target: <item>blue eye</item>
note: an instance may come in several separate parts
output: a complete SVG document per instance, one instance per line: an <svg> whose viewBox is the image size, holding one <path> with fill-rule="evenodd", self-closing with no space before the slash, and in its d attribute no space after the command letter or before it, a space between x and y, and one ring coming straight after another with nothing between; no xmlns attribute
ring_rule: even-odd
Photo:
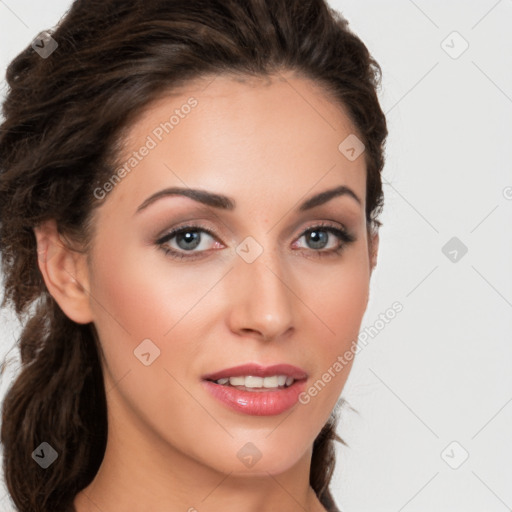
<svg viewBox="0 0 512 512"><path fill-rule="evenodd" d="M206 252L204 234L213 239L215 244L216 235L201 225L186 225L173 230L162 237L155 242L158 247L167 255L175 259L185 259L192 260L202 256L202 253ZM305 239L310 246L309 249L317 256L335 256L340 254L346 246L357 239L345 230L329 224L323 223L312 227L302 233L298 240ZM324 250L333 237L329 235L334 235L337 241L334 246ZM175 247L170 247L170 242L174 240ZM195 251L199 246L200 250Z"/></svg>
<svg viewBox="0 0 512 512"><path fill-rule="evenodd" d="M200 233L205 233L210 237L215 237L215 235L205 228L197 225L189 225L181 227L170 232L155 242L166 254L174 258L180 259L187 258L194 258L198 255L187 255L186 252L204 252L204 246L202 251L194 251L195 248L202 246L203 238ZM175 238L175 242L178 247L177 249L169 247L169 242Z"/></svg>
<svg viewBox="0 0 512 512"><path fill-rule="evenodd" d="M304 232L304 233L299 239L304 237L305 239L310 241L311 247L313 249L325 249L328 242L331 238L328 234L335 235L338 239L338 243L327 251L323 251L319 252L319 255L329 254L333 252L338 253L350 242L354 241L354 237L344 230L338 228L333 226L323 224L309 229Z"/></svg>

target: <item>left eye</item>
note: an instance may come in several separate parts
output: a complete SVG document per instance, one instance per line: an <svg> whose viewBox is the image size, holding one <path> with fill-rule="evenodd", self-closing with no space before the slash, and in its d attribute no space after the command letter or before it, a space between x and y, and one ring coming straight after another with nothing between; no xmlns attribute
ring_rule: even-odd
<svg viewBox="0 0 512 512"><path fill-rule="evenodd" d="M310 248L317 249L326 249L326 244L328 240L334 238L328 235L336 235L340 239L345 240L345 233L337 228L329 227L331 226L325 227L318 226L313 228L309 228L299 239L299 240L303 238L310 241ZM334 248L338 248L340 244L335 244Z"/></svg>
<svg viewBox="0 0 512 512"><path fill-rule="evenodd" d="M206 228L191 225L179 228L172 231L155 242L167 255L178 259L199 257L199 253L205 252L209 247L207 243L203 244L204 240L202 234L206 234L214 243L218 243L214 234ZM298 240L305 239L310 248L319 255L331 255L334 253L339 253L346 245L356 239L346 231L335 226L323 224L306 229ZM331 237L328 235L334 235L339 241L330 247L327 246ZM174 238L176 246L172 247L170 243Z"/></svg>

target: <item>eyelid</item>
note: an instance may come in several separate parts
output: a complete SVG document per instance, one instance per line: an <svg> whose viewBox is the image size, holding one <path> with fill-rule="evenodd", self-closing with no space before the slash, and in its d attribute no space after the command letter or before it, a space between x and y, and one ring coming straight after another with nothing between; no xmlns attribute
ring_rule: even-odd
<svg viewBox="0 0 512 512"><path fill-rule="evenodd" d="M178 225L166 231L157 237L155 243L165 243L165 240L171 238L182 231L191 230L204 231L211 236L218 239L219 237L215 229L208 227L204 225L199 221L185 221L182 225Z"/></svg>

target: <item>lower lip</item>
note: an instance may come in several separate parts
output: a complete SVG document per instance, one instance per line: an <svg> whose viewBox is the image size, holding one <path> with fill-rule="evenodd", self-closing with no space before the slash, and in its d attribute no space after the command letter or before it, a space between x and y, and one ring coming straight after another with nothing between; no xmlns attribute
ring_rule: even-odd
<svg viewBox="0 0 512 512"><path fill-rule="evenodd" d="M231 386L221 385L211 381L202 380L202 382L206 389L217 399L236 411L250 415L261 416L268 416L281 414L292 407L297 403L299 395L303 392L306 386L306 380L295 381L290 387L266 391L243 391Z"/></svg>

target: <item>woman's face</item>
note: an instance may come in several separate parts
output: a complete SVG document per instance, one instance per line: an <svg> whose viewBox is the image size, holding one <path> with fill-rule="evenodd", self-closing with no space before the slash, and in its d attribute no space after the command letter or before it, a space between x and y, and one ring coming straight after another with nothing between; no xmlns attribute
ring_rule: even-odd
<svg viewBox="0 0 512 512"><path fill-rule="evenodd" d="M371 265L365 215L366 166L363 154L356 158L359 147L353 146L355 129L339 105L334 104L311 82L288 75L286 80L244 82L220 76L188 87L178 94L160 99L133 125L127 137L122 163L125 167L110 184L100 183L94 194L104 203L95 212L96 231L90 255L87 280L91 316L98 332L104 355L110 435L133 443L129 457L158 459L181 455L216 470L238 474L281 473L306 456L339 397L352 365L343 354L353 348L367 303ZM252 391L205 381L204 377L246 363L265 367L278 364L294 365L307 377L294 383L288 391L271 389L258 397L262 385L275 386L281 379L233 381L234 385L258 386ZM229 198L205 203L180 194L159 194L169 188L192 189ZM313 196L341 187L341 193L308 203ZM271 375L287 375L287 368L270 370ZM173 237L170 231L192 225ZM257 372L242 370L248 377Z"/></svg>

